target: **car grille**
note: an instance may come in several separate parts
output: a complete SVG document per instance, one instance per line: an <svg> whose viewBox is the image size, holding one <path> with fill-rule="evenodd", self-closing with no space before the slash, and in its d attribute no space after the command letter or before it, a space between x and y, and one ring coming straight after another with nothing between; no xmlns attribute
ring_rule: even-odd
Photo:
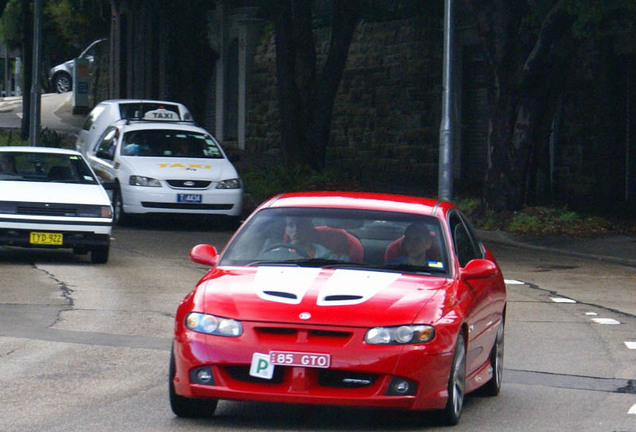
<svg viewBox="0 0 636 432"><path fill-rule="evenodd" d="M185 189L206 189L211 185L212 181L194 180L187 180L171 179L166 181L170 187L174 188Z"/></svg>
<svg viewBox="0 0 636 432"><path fill-rule="evenodd" d="M16 209L16 214L25 215L61 216L77 216L78 210L76 206L53 204L34 203L32 204L19 204Z"/></svg>
<svg viewBox="0 0 636 432"><path fill-rule="evenodd" d="M377 381L379 375L353 371L333 370L327 369L315 370L314 368L313 373L316 373L317 382L321 387L352 389L370 387ZM274 374L272 379L263 379L249 375L250 370L250 366L227 366L222 368L231 378L237 381L248 383L253 383L273 385L280 384L285 382L286 372L291 367L283 366L277 366L274 370Z"/></svg>

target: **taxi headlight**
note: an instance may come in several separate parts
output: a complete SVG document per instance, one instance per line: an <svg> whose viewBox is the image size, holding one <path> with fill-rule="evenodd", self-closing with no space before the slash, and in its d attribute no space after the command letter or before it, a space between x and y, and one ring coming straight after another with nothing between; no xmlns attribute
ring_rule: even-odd
<svg viewBox="0 0 636 432"><path fill-rule="evenodd" d="M135 186L157 187L161 187L161 184L159 180L153 178L141 176L133 175L129 177L129 184Z"/></svg>
<svg viewBox="0 0 636 432"><path fill-rule="evenodd" d="M220 181L216 186L216 189L237 189L241 188L241 183L240 178L235 178L233 179L228 179Z"/></svg>
<svg viewBox="0 0 636 432"><path fill-rule="evenodd" d="M207 334L231 337L237 337L241 335L243 331L241 322L231 319L223 318L208 314L196 313L190 313L186 319L186 327L193 331Z"/></svg>
<svg viewBox="0 0 636 432"><path fill-rule="evenodd" d="M411 344L428 342L434 338L435 332L434 327L427 325L402 325L404 326L386 327L377 327L369 329L365 336L365 341L370 344L383 344L387 345L392 344Z"/></svg>

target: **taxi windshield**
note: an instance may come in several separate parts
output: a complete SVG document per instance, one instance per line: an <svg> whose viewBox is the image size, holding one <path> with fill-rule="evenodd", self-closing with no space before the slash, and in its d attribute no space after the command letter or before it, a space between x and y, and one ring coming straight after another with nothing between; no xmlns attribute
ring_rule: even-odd
<svg viewBox="0 0 636 432"><path fill-rule="evenodd" d="M126 132L123 137L121 151L121 156L172 157L203 158L220 159L225 158L218 145L212 137L208 135L194 131L190 131L163 129L144 129Z"/></svg>

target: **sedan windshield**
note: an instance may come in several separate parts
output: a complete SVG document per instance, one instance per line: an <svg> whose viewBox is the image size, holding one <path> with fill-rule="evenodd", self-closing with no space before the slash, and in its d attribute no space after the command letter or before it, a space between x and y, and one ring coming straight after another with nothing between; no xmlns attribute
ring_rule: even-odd
<svg viewBox="0 0 636 432"><path fill-rule="evenodd" d="M227 248L219 264L229 266L284 265L335 268L359 268L412 273L443 274L448 272L447 253L439 221L433 217L414 214L351 209L295 208L262 209L239 231Z"/></svg>
<svg viewBox="0 0 636 432"><path fill-rule="evenodd" d="M219 159L224 157L219 147L212 137L202 133L190 131L163 129L146 129L126 132L123 138L121 152L122 156L177 157L200 158L208 158Z"/></svg>
<svg viewBox="0 0 636 432"><path fill-rule="evenodd" d="M76 154L29 152L10 151L12 152L0 152L0 181L29 181L46 182L92 184L98 183L92 172L82 157Z"/></svg>

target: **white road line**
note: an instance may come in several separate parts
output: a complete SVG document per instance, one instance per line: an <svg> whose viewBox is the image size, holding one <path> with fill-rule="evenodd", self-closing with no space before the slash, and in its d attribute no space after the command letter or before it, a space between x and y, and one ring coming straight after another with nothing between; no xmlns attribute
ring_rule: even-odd
<svg viewBox="0 0 636 432"><path fill-rule="evenodd" d="M511 285L524 285L525 283L521 281L508 279L505 279L504 283Z"/></svg>
<svg viewBox="0 0 636 432"><path fill-rule="evenodd" d="M589 316L595 316L599 315L595 312L586 312L586 314L584 315Z"/></svg>
<svg viewBox="0 0 636 432"><path fill-rule="evenodd" d="M556 303L577 303L575 300L567 298L559 297L550 297L551 300Z"/></svg>
<svg viewBox="0 0 636 432"><path fill-rule="evenodd" d="M636 350L636 342L634 341L625 341L624 343L628 349L632 350Z"/></svg>
<svg viewBox="0 0 636 432"><path fill-rule="evenodd" d="M632 415L636 415L636 404L634 404L628 411L627 413Z"/></svg>
<svg viewBox="0 0 636 432"><path fill-rule="evenodd" d="M617 325L621 324L620 322L614 319L608 318L592 318L592 321L596 322L597 324L610 325Z"/></svg>

